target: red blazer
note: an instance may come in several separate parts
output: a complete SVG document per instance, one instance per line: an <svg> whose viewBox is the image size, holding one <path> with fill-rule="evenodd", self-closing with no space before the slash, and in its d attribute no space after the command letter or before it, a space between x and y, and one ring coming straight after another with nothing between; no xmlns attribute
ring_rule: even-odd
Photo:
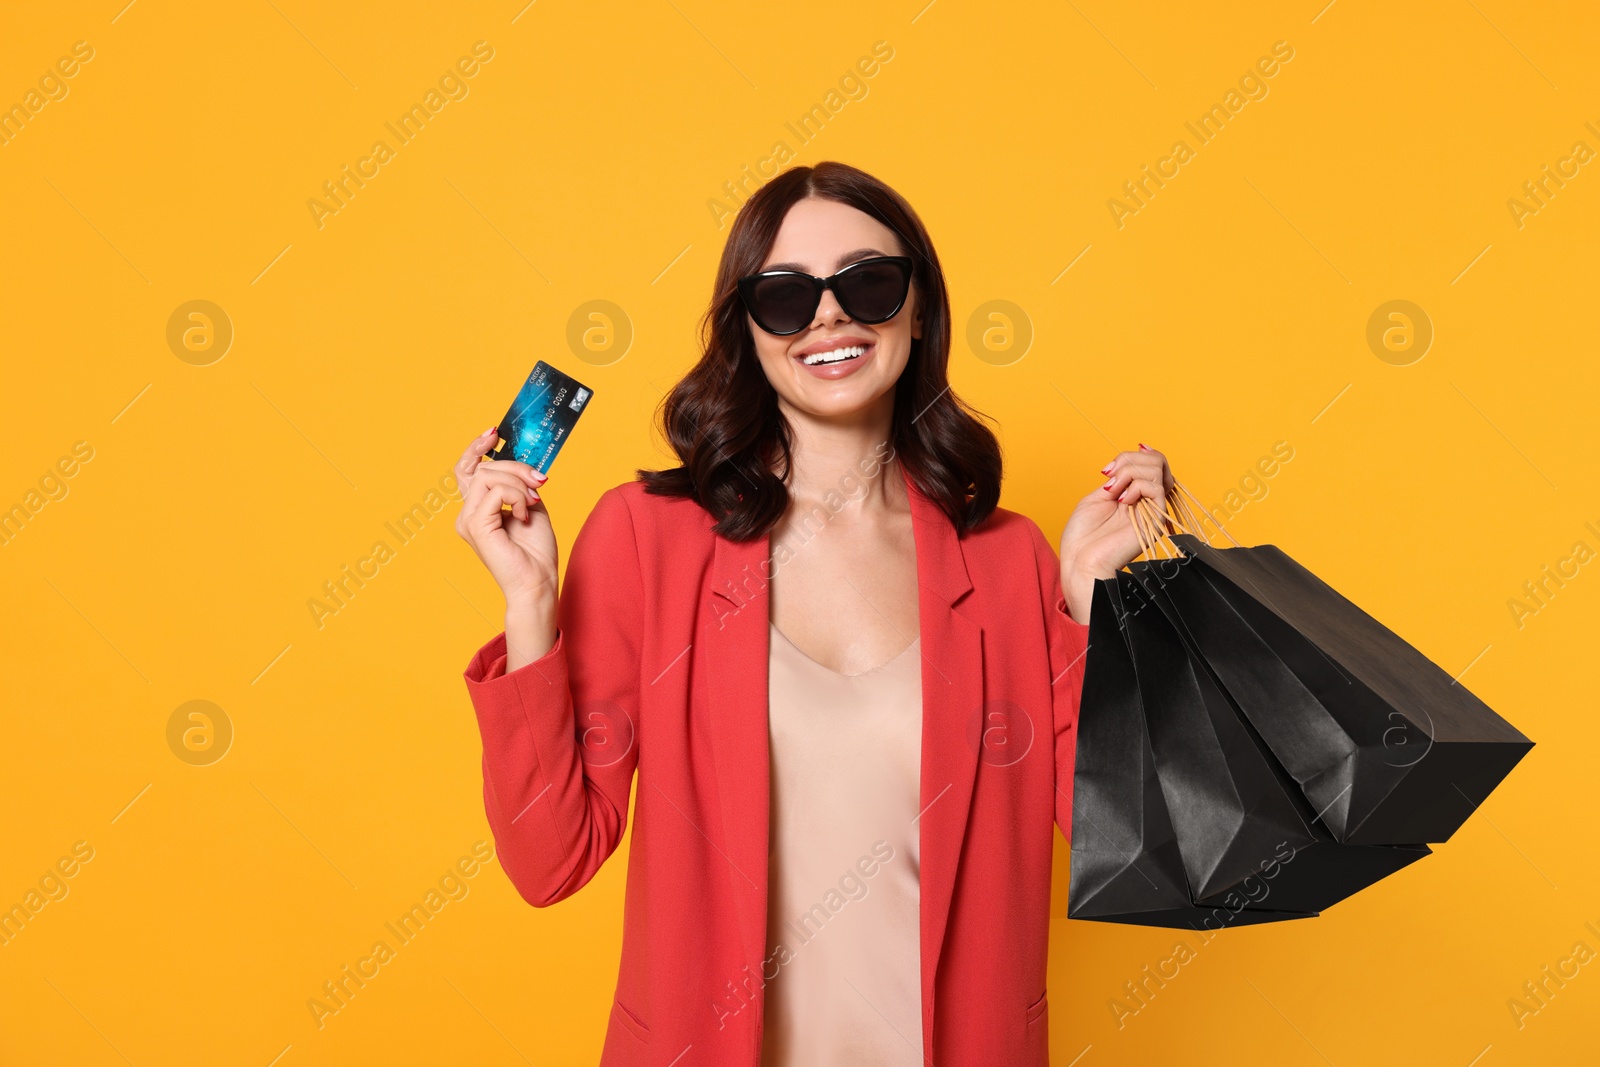
<svg viewBox="0 0 1600 1067"><path fill-rule="evenodd" d="M583 888L617 846L628 822L631 780L638 771L619 977L600 1067L759 1065L765 984L782 966L767 939L769 780L768 719L769 539L735 543L712 533L713 517L691 500L647 495L636 481L604 492L572 545L560 600L558 638L546 656L507 675L503 632L478 651L464 674L483 740L484 803L502 867L530 905L551 906ZM922 1024L925 1059L942 1067L1044 1067L1048 1064L1045 990L1054 821L1070 839L1076 728L1088 629L1066 614L1056 555L1033 520L1002 509L964 537L909 480L917 559L924 706L919 819Z"/></svg>

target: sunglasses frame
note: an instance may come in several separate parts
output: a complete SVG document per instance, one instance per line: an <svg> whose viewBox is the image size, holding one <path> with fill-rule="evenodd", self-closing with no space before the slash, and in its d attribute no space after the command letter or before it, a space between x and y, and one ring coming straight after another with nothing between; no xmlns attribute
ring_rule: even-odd
<svg viewBox="0 0 1600 1067"><path fill-rule="evenodd" d="M807 279L813 286L815 299L807 318L814 317L824 291L833 290L842 310L852 319L866 325L876 325L893 319L903 308L908 298L914 275L914 260L906 256L876 256L852 263L826 278L810 275L800 271L784 270L765 271L743 277L737 283L739 293L746 309L759 327L764 331L775 336L791 336L808 328L803 325L793 330L781 332L770 329L762 321L755 308L754 289L761 280L770 277L792 277ZM838 279L863 266L885 262L894 263L904 270L905 290L891 313L883 318L870 320L854 314L845 304L836 286Z"/></svg>

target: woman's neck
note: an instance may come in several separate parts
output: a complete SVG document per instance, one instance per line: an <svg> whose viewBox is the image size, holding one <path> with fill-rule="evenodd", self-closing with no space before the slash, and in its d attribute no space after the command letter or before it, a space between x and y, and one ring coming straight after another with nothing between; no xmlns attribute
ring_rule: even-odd
<svg viewBox="0 0 1600 1067"><path fill-rule="evenodd" d="M788 484L792 507L805 509L834 495L846 498L859 510L872 511L884 508L897 510L904 506L905 491L890 440L894 398L888 394L881 405L848 418L821 419L785 408L783 412L791 429L791 465Z"/></svg>

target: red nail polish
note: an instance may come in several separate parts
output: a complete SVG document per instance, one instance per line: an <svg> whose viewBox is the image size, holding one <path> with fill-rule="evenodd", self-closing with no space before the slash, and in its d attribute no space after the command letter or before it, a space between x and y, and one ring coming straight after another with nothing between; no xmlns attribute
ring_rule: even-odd
<svg viewBox="0 0 1600 1067"><path fill-rule="evenodd" d="M1138 447L1142 450L1149 450L1148 446L1141 442Z"/></svg>
<svg viewBox="0 0 1600 1067"><path fill-rule="evenodd" d="M1107 466L1102 468L1100 473L1105 474L1110 474L1112 469L1111 465L1109 463Z"/></svg>

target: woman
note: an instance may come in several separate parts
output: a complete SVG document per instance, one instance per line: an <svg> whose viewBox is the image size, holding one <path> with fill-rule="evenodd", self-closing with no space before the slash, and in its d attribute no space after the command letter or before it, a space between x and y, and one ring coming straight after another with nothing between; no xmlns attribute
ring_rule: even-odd
<svg viewBox="0 0 1600 1067"><path fill-rule="evenodd" d="M783 172L743 205L721 257L702 358L663 403L665 431L682 464L606 491L577 535L558 598L556 538L538 492L544 475L516 461L483 461L494 431L474 439L457 467L465 495L458 526L506 595L505 631L479 650L465 674L484 742L484 801L503 867L529 904L548 907L582 888L616 847L627 823L631 780L638 771L620 974L601 1064L833 1064L1046 1065L1046 971L1053 820L1069 836L1076 721L1092 585L1140 553L1127 510L1144 496L1163 509L1172 477L1158 451L1120 452L1066 523L1058 558L1033 521L998 507L1002 465L997 440L949 391L950 308L940 265L922 221L898 194L855 167L825 162Z"/></svg>

